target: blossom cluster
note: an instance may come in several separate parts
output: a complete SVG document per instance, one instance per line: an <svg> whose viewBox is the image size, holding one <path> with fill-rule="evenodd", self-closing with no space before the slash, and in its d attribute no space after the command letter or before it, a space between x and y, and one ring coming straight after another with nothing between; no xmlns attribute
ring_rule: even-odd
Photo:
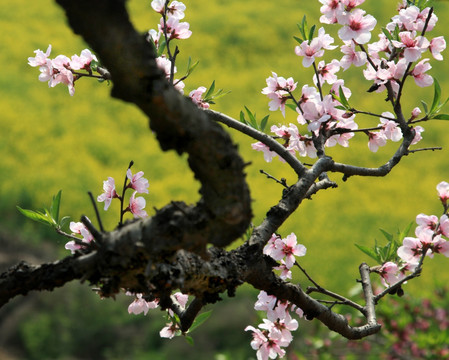
<svg viewBox="0 0 449 360"><path fill-rule="evenodd" d="M49 87L55 87L59 82L68 86L69 93L72 97L75 92L74 82L81 76L85 75L76 71L80 70L84 70L91 74L92 74L92 62L97 62L97 58L87 49L82 50L81 55L74 55L70 58L64 55L59 55L53 59L49 58L51 51L51 45L49 45L45 53L39 49L34 51L36 55L28 58L28 64L33 67L39 67L40 73L39 80L43 82L48 81Z"/></svg>
<svg viewBox="0 0 449 360"><path fill-rule="evenodd" d="M92 235L87 228L82 222L70 222L70 223L69 227L72 232L72 236L82 235L81 236L81 242L87 244L91 243L94 239ZM71 240L65 244L65 249L70 250L71 250L72 254L77 250L78 250L82 248L82 244L77 243L75 240Z"/></svg>
<svg viewBox="0 0 449 360"><path fill-rule="evenodd" d="M446 43L442 35L428 40L425 35L433 29L438 19L436 15L428 8L421 10L416 5L408 5L405 0L400 7L398 15L394 16L378 36L378 40L370 43L371 34L377 23L376 19L358 7L365 0L320 0L322 15L320 19L322 23L339 25L338 36L342 43L340 50L343 56L328 62L321 60L326 51L335 50L334 39L322 27L318 29L316 37L303 32L304 39L296 38L300 44L294 48L295 54L302 58L302 66L306 67L314 66L313 85L304 85L298 92L297 83L292 77L284 78L274 72L266 79L267 85L261 92L270 99L269 106L270 112L280 110L284 118L286 105L296 110L296 120L299 125L308 125L305 131L300 130L293 124L271 127L274 138L280 138L285 141L284 145L290 153L305 157L316 157L314 138L322 135L325 139L325 146L330 147L339 144L346 148L354 134L351 130L363 131L368 137L368 147L374 153L389 140L400 141L403 135L399 125L400 121L391 112L384 112L380 115L367 113L381 120L376 127L360 130L355 120L357 111L349 107L347 101L351 95L351 91L337 74L342 68L345 72L350 66L365 67L363 74L366 80L371 82L370 91L381 92L389 88L389 96L396 98L407 77L411 76L420 88L433 84L433 78L426 72L431 69L428 58L421 59L427 52L436 60L443 60L441 53L446 47ZM265 144L260 142L252 144L252 148L258 151L263 151L265 160L270 162L276 154ZM421 140L421 133L425 130L420 126L414 126L415 135L412 145ZM411 111L409 122L415 119L422 113L418 107ZM324 88L326 84L330 87L327 93Z"/></svg>
<svg viewBox="0 0 449 360"><path fill-rule="evenodd" d="M380 269L380 274L385 285L392 285L403 279L408 271L414 271L422 260L423 256L427 256L431 258L436 254L442 254L447 257L449 257L449 222L449 218L447 214L448 206L447 202L449 198L449 183L442 181L437 186L438 196L444 207L444 214L438 218L436 215L419 214L416 218L417 226L415 230L415 237L405 237L402 244L397 250L397 254L400 260L398 263L391 261L384 263Z"/></svg>
<svg viewBox="0 0 449 360"><path fill-rule="evenodd" d="M156 309L159 305L159 299L155 299L151 301L146 301L141 293L134 294L126 291L126 295L135 297L134 301L128 306L128 313L137 315L143 313L146 315L150 309ZM171 320L171 321L167 323L165 327L161 329L160 333L160 337L172 339L174 337L181 334L181 331L178 323L175 319L175 314L171 309L167 309L167 314ZM176 292L172 297L176 304L181 310L185 310L188 300L188 295L184 294L180 292Z"/></svg>
<svg viewBox="0 0 449 360"><path fill-rule="evenodd" d="M165 48L169 48L171 41L176 39L180 40L187 39L193 34L189 28L190 26L188 22L180 22L185 16L186 7L184 3L178 1L160 0L154 0L150 3L153 10L162 15L158 25L158 30L152 29L148 30L147 40L153 43L158 52ZM173 79L174 74L177 73L177 68L174 63L175 59L168 50L168 57L163 53L156 58L157 65L165 72L167 80ZM201 97L206 91L205 87L201 86L195 90L192 90L189 94L190 99L201 108L208 109L210 104ZM180 79L174 79L173 84L176 89L184 94L185 83Z"/></svg>
<svg viewBox="0 0 449 360"><path fill-rule="evenodd" d="M251 342L252 349L257 350L257 360L275 359L277 356L282 357L286 354L284 348L288 346L293 339L291 332L297 330L298 326L298 321L292 318L291 312L303 317L303 311L287 301L283 301L272 295L268 295L265 291L261 291L255 304L255 310L266 312L266 317L260 325L256 328L252 326L247 326L244 331L252 331L253 339ZM297 243L296 234L292 233L283 239L279 235L273 234L264 248L263 253L280 262L279 266L274 267L274 270L281 270L280 278L285 280L292 277L290 269L293 267L296 261L296 256L303 256L307 253L305 246Z"/></svg>
<svg viewBox="0 0 449 360"><path fill-rule="evenodd" d="M104 192L97 197L97 202L104 202L104 210L108 210L109 207L113 199L118 199L123 201L124 192L129 188L133 189L134 191L129 200L129 206L123 210L123 213L129 211L136 217L144 218L148 216L145 210L146 202L143 197L136 197L136 193L149 193L148 189L149 185L148 180L143 177L144 172L140 171L133 175L130 168L128 169L126 175L127 179L129 182L123 190L122 195L119 195L116 191L114 178L110 177L102 183Z"/></svg>
<svg viewBox="0 0 449 360"><path fill-rule="evenodd" d="M286 353L283 348L288 346L292 342L293 338L291 332L297 330L298 326L298 321L292 317L291 312L295 313L301 317L303 316L303 311L287 301L282 301L273 296L261 291L258 296L258 300L255 304L254 309L258 311L262 311L266 312L266 318L263 319L263 323L259 324L257 328L250 326L245 327L245 331L252 331L253 339L251 342L251 347L258 352L256 354L258 360L274 359L278 356L283 357Z"/></svg>

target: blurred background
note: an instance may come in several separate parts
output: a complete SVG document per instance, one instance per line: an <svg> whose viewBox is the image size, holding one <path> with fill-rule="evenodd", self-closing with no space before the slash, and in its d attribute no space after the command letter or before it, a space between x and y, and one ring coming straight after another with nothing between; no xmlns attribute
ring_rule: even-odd
<svg viewBox="0 0 449 360"><path fill-rule="evenodd" d="M181 200L191 203L198 200L198 187L184 159L173 153L162 153L154 136L148 129L148 121L134 106L109 98L110 86L87 79L77 80L75 97L71 97L63 84L51 89L38 80L39 71L26 63L36 48L45 51L50 43L53 49L51 56L79 54L87 46L67 25L64 13L52 0L33 2L17 0L3 6L0 21L2 47L0 79L0 125L0 271L23 259L36 264L59 259L69 253L63 248L66 241L44 226L32 223L19 214L16 208L41 209L50 205L51 197L62 189L61 215L78 222L82 214L95 218L87 190L98 196L102 191L102 181L112 175L120 185L130 160L134 161L134 171L143 170L150 183L150 194L146 197L148 213L172 200ZM245 326L259 321L252 307L258 293L245 286L237 291L237 300L226 298L213 309L212 317L192 335L197 345L191 347L181 337L170 341L158 338L165 322L158 310L145 316L128 316L127 307L132 299L123 295L114 300L100 300L87 286L74 283L48 294L33 293L13 300L0 310L0 359L7 359L242 359L256 358L249 344L252 335L243 331ZM311 201L305 201L281 229L282 236L295 232L308 251L301 263L322 286L348 295L355 284L359 263L372 260L355 248L354 243L371 246L375 240L385 241L379 229L394 233L406 227L420 213L440 215L441 209L435 187L441 180L449 181L448 121L421 124L425 129L420 147L444 146L442 151L416 153L407 157L385 178L351 178L344 183L339 175L329 174L340 187L318 193ZM292 76L299 86L312 83L312 68L304 69L293 50L296 45L293 35L300 36L296 25L306 15L310 25L318 23L320 2L234 0L187 1L186 20L194 34L190 39L179 41L178 75L184 74L189 56L200 64L186 82L185 94L201 85L209 87L214 79L217 87L232 91L212 108L237 118L245 105L261 118L268 113L268 99L260 93L272 71L285 78ZM276 160L265 164L262 154L250 150L253 141L229 129L249 165L246 170L254 205L254 224L258 225L269 208L279 200L283 188L259 173L260 168L291 184L296 178L290 167ZM396 340L381 338L372 341L370 352L355 345L348 355L346 342L334 338L314 323L301 322L289 355L291 359L312 358L336 358L325 339L339 344L339 356L380 356L386 343ZM443 307L447 298L442 288L448 281L448 259L438 256L425 264L423 275L405 287L406 293L415 298L439 299ZM360 134L351 140L349 149L331 148L328 153L337 161L376 168L389 159L397 144L389 144L375 153L368 151L366 135ZM351 101L357 108L378 113L392 110L384 100L385 94L367 94L370 84L363 78L360 67L341 74L352 91ZM150 8L150 1L131 0L127 4L134 24L143 33L158 26L159 16ZM396 12L396 1L378 0L365 2L361 7L379 20L372 40L376 40L380 29ZM403 97L405 113L409 113L422 100L432 103L433 87L421 89L410 82ZM431 74L439 79L444 100L449 96L448 63L431 60ZM448 2L437 1L434 8L439 21L429 37L449 34L449 28L442 25L449 14ZM113 204L108 212L101 212L106 228L112 230L118 221L118 204ZM296 116L288 110L285 120L279 111L270 114L269 125L295 123ZM378 120L357 116L359 127L376 126ZM327 26L327 32L336 35L336 29ZM306 282L298 273L294 281ZM385 317L393 317L386 306Z"/></svg>

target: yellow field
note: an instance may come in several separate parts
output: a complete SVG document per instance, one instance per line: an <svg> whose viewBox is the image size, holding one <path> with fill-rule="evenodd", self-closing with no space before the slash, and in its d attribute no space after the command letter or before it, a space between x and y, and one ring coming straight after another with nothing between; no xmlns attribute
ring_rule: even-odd
<svg viewBox="0 0 449 360"><path fill-rule="evenodd" d="M63 192L62 212L76 220L83 214L94 217L86 192L90 190L96 195L102 193L102 181L111 176L121 185L129 160L135 160L134 170L143 170L150 181L150 194L147 198L149 213L153 207L160 208L171 200L197 201L197 185L183 159L172 153L162 153L142 114L132 106L109 98L110 87L84 79L76 83L76 94L71 98L62 84L50 90L46 84L38 81L38 70L27 66L27 59L38 48L44 51L51 42L53 49L52 55L63 54L70 56L86 47L81 38L71 32L60 9L50 0L35 2L16 0L3 7L0 17L2 47L0 81L0 150L0 212L7 219L17 214L15 206L43 207L60 188ZM340 188L320 193L311 201L306 201L282 228L283 235L295 231L309 252L302 262L322 284L334 288L342 287L349 289L354 283L359 262L369 260L355 248L354 243L369 245L375 238L383 240L379 228L394 232L410 223L418 213L437 214L441 210L436 197L435 185L442 180L449 181L448 122L426 123L421 146L444 146L443 151L417 153L408 157L386 179L352 178L345 183L332 173L330 177L339 183ZM180 49L178 72L182 75L188 56L201 63L186 83L186 93L200 85L209 86L214 79L217 86L233 92L220 100L214 108L237 118L245 104L261 117L268 113L268 100L260 92L272 70L285 77L293 76L300 86L311 81L311 69L301 69L299 58L293 52L295 42L291 36L299 34L296 25L306 13L310 23L317 22L319 3L288 0L280 2L263 1L210 0L187 3L187 19L193 32L192 38L179 43ZM270 164L265 163L261 154L250 150L251 140L231 131L242 152L245 161L253 163L247 170L254 204L255 224L259 222L271 205L275 204L281 196L282 188L258 173L261 168L278 178L285 177L290 183L295 180L292 171L277 160ZM338 160L366 166L378 166L387 160L394 149L392 144L373 154L368 149L366 136L360 134L347 149L332 148L329 153ZM365 90L370 86L357 70L349 72L348 82L353 92L352 102L365 110L379 113L391 110L383 100L384 95L370 95ZM129 8L138 29L144 31L156 26L159 17L151 9L148 1L129 1ZM421 99L432 102L433 88L420 89L410 83L405 96L405 108L411 110ZM436 259L429 263L415 289L432 285L436 274L448 265L449 259ZM385 20L394 14L395 6L391 0L366 2L362 7ZM449 96L448 63L433 61L432 75L438 77L445 98ZM449 29L441 24L449 14L448 4L438 1L435 12L441 20L431 35L449 34ZM117 221L118 208L113 206L103 217L110 230ZM293 113L285 121L279 111L270 115L270 124L295 122ZM376 126L377 120L359 117L359 126ZM443 282L449 279L447 272L439 277Z"/></svg>

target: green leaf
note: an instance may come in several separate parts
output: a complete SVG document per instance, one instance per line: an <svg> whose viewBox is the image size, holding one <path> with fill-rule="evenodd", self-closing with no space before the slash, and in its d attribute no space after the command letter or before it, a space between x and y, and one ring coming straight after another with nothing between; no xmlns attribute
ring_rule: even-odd
<svg viewBox="0 0 449 360"><path fill-rule="evenodd" d="M212 312L212 310L208 311L207 311L200 314L196 317L192 325L189 330L189 333L193 332L193 331L206 321L210 316Z"/></svg>
<svg viewBox="0 0 449 360"><path fill-rule="evenodd" d="M342 86L340 86L339 89L339 96L341 101L340 101L342 105L346 107L348 110L350 107L350 106L346 97L342 88Z"/></svg>
<svg viewBox="0 0 449 360"><path fill-rule="evenodd" d="M303 35L305 39L309 40L309 44L310 42L310 38L307 37L307 36L309 32L308 26L305 14L302 21L302 23Z"/></svg>
<svg viewBox="0 0 449 360"><path fill-rule="evenodd" d="M53 196L52 203L50 207L50 214L52 219L57 223L59 222L59 213L61 197L62 190L61 190L56 194L58 195Z"/></svg>
<svg viewBox="0 0 449 360"><path fill-rule="evenodd" d="M260 129L263 133L264 132L266 127L269 116L270 115L266 115L261 121L260 125Z"/></svg>
<svg viewBox="0 0 449 360"><path fill-rule="evenodd" d="M251 114L253 113L247 108L249 107L244 106L247 113L252 127L256 129L259 129L255 116L255 114Z"/></svg>
<svg viewBox="0 0 449 360"><path fill-rule="evenodd" d="M206 99L210 97L213 93L215 89L215 81L214 79L211 85L207 91L203 98Z"/></svg>
<svg viewBox="0 0 449 360"><path fill-rule="evenodd" d="M70 216L64 216L59 222L59 227L62 228L69 222L70 218Z"/></svg>
<svg viewBox="0 0 449 360"><path fill-rule="evenodd" d="M411 222L408 226L398 233L398 237L397 242L398 245L401 245L403 240L409 233L411 229L414 224L414 222Z"/></svg>
<svg viewBox="0 0 449 360"><path fill-rule="evenodd" d="M389 233L382 229L379 229L383 234L385 237L389 242L393 241L393 235Z"/></svg>
<svg viewBox="0 0 449 360"><path fill-rule="evenodd" d="M294 39L300 44L301 44L305 41L304 40L296 36L293 36Z"/></svg>
<svg viewBox="0 0 449 360"><path fill-rule="evenodd" d="M436 78L434 76L434 96L433 101L431 106L430 111L431 114L435 112L440 104L441 96L441 88Z"/></svg>
<svg viewBox="0 0 449 360"><path fill-rule="evenodd" d="M295 112L297 112L296 109L297 109L297 105L295 104L289 103L284 104L289 108Z"/></svg>
<svg viewBox="0 0 449 360"><path fill-rule="evenodd" d="M362 245L354 244L357 248L367 255L374 259L376 262L380 262L380 258L379 257L374 250L368 247Z"/></svg>
<svg viewBox="0 0 449 360"><path fill-rule="evenodd" d="M19 212L20 212L26 217L34 221L36 221L46 225L53 226L54 224L51 218L45 214L41 213L41 212L25 209L23 209L18 206L16 206Z"/></svg>
<svg viewBox="0 0 449 360"><path fill-rule="evenodd" d="M389 41L392 41L393 39L391 33L385 28L380 29L382 30L382 31Z"/></svg>
<svg viewBox="0 0 449 360"><path fill-rule="evenodd" d="M194 346L194 341L192 337L185 335L184 337L186 341L189 345Z"/></svg>
<svg viewBox="0 0 449 360"><path fill-rule="evenodd" d="M449 120L449 114L439 114L435 116L431 119L444 120Z"/></svg>
<svg viewBox="0 0 449 360"><path fill-rule="evenodd" d="M313 25L310 30L309 33L309 39L313 39L313 36L315 31L316 25Z"/></svg>
<svg viewBox="0 0 449 360"><path fill-rule="evenodd" d="M421 100L421 104L422 103L425 114L427 115L429 114L428 110L428 106L427 103Z"/></svg>
<svg viewBox="0 0 449 360"><path fill-rule="evenodd" d="M249 124L248 122L245 118L245 116L242 110L240 113L240 121L246 125L249 126L251 126L250 122Z"/></svg>
<svg viewBox="0 0 449 360"><path fill-rule="evenodd" d="M165 39L159 42L159 46L157 52L158 57L160 57L163 53L166 47L166 43Z"/></svg>

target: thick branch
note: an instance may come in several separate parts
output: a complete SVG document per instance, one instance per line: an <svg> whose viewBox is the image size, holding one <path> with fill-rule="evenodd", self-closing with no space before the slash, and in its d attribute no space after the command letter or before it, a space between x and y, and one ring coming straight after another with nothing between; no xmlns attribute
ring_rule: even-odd
<svg viewBox="0 0 449 360"><path fill-rule="evenodd" d="M197 234L199 238L218 246L226 246L241 235L249 225L251 217L250 197L243 170L244 164L230 138L220 126L209 120L207 114L169 85L162 70L156 66L154 50L144 37L135 30L129 20L124 1L116 0L80 1L56 0L65 10L73 31L83 36L99 57L112 76L113 85L112 96L135 104L151 119L150 126L155 133L163 150L174 149L180 154L186 151L189 155L189 164L196 177L201 183L201 199L195 208L203 221L203 228Z"/></svg>

